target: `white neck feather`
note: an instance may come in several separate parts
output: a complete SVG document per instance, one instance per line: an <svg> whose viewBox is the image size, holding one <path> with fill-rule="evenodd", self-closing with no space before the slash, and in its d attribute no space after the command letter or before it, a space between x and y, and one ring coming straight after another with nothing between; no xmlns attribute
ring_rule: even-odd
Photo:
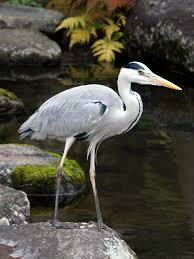
<svg viewBox="0 0 194 259"><path fill-rule="evenodd" d="M122 100L126 106L126 107L130 106L130 100L129 96L131 89L131 82L130 82L120 73L118 77L117 83L118 85L118 91L120 96Z"/></svg>
<svg viewBox="0 0 194 259"><path fill-rule="evenodd" d="M122 125L122 128L126 130L127 131L134 127L135 125L138 121L142 113L143 109L143 104L141 100L141 98L139 94L131 90L131 83L128 76L127 78L125 73L120 72L117 83L118 85L118 91L120 96L126 107L125 111L121 110L119 114L120 118L120 125Z"/></svg>

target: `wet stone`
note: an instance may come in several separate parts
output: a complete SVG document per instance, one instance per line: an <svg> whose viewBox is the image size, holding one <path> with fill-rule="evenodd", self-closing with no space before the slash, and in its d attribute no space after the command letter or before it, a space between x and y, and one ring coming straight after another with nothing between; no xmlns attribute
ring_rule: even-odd
<svg viewBox="0 0 194 259"><path fill-rule="evenodd" d="M79 223L66 222L65 228L53 228L50 223L37 223L14 227L10 226L0 226L0 245L12 246L13 249L9 256L17 257L39 259L37 258L46 259L100 259L104 258L109 259L137 259L136 255L126 243L119 237L117 233L107 227L105 230L98 231L95 222L92 228L88 228L88 223L84 224L84 229L82 223L78 224ZM74 224L76 225L74 229Z"/></svg>
<svg viewBox="0 0 194 259"><path fill-rule="evenodd" d="M12 30L8 29L0 29L0 64L11 66L20 65L38 66L43 65L56 65L59 63L61 55L61 50L58 44L49 38L45 35L39 32L25 29L16 29Z"/></svg>
<svg viewBox="0 0 194 259"><path fill-rule="evenodd" d="M194 44L193 21L193 14L194 4L193 0L179 0L175 1L167 0L138 0L136 5L131 14L128 20L125 35L127 56L132 58L139 59L157 60L157 59L166 63L167 61L169 65L174 65L185 68L189 71L194 72Z"/></svg>
<svg viewBox="0 0 194 259"><path fill-rule="evenodd" d="M57 11L51 10L47 10L43 8L41 8L18 5L16 6L3 3L1 3L0 6L0 29L23 29L34 30L43 32L47 34L53 34L55 33L55 29L60 22L64 19L64 15L61 13Z"/></svg>
<svg viewBox="0 0 194 259"><path fill-rule="evenodd" d="M29 218L30 214L30 206L29 201L26 194L25 193L8 187L0 184L0 225L5 225L9 224L13 225L18 224L26 224Z"/></svg>

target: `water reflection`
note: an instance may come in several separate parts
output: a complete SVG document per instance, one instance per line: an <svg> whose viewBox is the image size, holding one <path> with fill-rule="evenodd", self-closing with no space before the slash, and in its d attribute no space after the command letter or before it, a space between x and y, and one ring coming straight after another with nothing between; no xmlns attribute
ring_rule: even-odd
<svg viewBox="0 0 194 259"><path fill-rule="evenodd" d="M144 102L144 114L137 127L127 134L109 139L103 143L99 149L97 171L97 181L101 205L104 219L107 224L120 231L133 248L141 258L172 258L194 258L193 234L194 230L194 184L193 161L194 147L193 128L194 90L190 88L178 93L158 87L136 86L137 91L141 94ZM118 69L113 69L109 67L104 68L96 66L82 67L69 66L61 69L57 79L49 78L36 81L0 81L0 87L6 86L24 100L26 109L25 114L0 125L0 143L18 142L17 129L22 122L45 100L56 93L72 86L95 82L108 85L115 88ZM61 219L72 221L84 221L95 220L95 208L91 189L88 185L86 192L70 206L59 211ZM70 157L78 159L87 172L88 164L86 160L86 144L78 143L70 151ZM32 221L47 220L52 218L53 208L33 207L32 212ZM62 152L63 148L63 143L52 141L34 142L45 149ZM161 71L158 73L176 83L182 77L172 74L168 75ZM187 86L189 82L180 82L179 86L183 85Z"/></svg>

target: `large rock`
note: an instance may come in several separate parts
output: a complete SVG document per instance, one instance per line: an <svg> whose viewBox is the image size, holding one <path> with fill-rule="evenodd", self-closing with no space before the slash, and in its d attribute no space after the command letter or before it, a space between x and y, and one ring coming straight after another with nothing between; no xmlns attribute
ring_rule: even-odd
<svg viewBox="0 0 194 259"><path fill-rule="evenodd" d="M4 219L5 220L0 220L0 222L6 222L6 218L8 220L9 224L19 224L26 223L29 218L30 214L30 205L27 197L25 193L8 187L0 184L0 219Z"/></svg>
<svg viewBox="0 0 194 259"><path fill-rule="evenodd" d="M9 144L0 144L0 183L5 184L14 188L25 191L28 194L30 201L40 203L40 202L49 204L53 201L55 194L56 170L59 164L61 157L60 155L41 150L40 148L31 145ZM62 181L60 192L60 200L63 204L67 204L83 192L86 182L85 176L83 171L79 165L75 160L68 160L67 158L64 168L66 174Z"/></svg>
<svg viewBox="0 0 194 259"><path fill-rule="evenodd" d="M32 31L26 30L16 30L2 29L0 32L0 64L13 65L32 65L36 66L41 65L55 65L59 62L61 54L61 50L57 43L51 40L46 36L39 32Z"/></svg>
<svg viewBox="0 0 194 259"><path fill-rule="evenodd" d="M43 32L47 34L53 34L55 31L55 29L60 22L64 19L64 15L58 11L48 10L41 8L22 6L15 6L7 4L0 4L0 29L32 29L34 30Z"/></svg>
<svg viewBox="0 0 194 259"><path fill-rule="evenodd" d="M4 246L4 255L6 246L7 246L7 257L10 256L25 259L39 259L37 258L46 259L106 259L135 259L137 258L135 254L124 241L120 239L116 233L110 229L98 231L94 223L82 223L78 224L66 223L66 226L71 228L69 229L58 229L54 228L48 223L38 223L34 224L30 224L21 226L0 226L0 244ZM10 252L10 245L12 248L12 252ZM0 249L0 255L1 253L1 247Z"/></svg>
<svg viewBox="0 0 194 259"><path fill-rule="evenodd" d="M128 20L127 29L125 36L127 42L126 46L127 50L127 56L136 59L141 58L148 58L155 61L156 59L173 64L185 67L189 71L194 71L194 32L193 28L194 14L193 12L194 8L194 0L179 0L175 1L169 0L138 0L137 4Z"/></svg>

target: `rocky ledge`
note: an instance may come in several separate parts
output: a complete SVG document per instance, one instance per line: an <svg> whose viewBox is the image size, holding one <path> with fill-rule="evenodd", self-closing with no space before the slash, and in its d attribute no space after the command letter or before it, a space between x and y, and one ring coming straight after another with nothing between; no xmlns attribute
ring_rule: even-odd
<svg viewBox="0 0 194 259"><path fill-rule="evenodd" d="M40 66L44 65L45 66L50 65L54 66L60 62L61 53L61 49L58 44L46 36L54 34L56 26L63 20L64 16L62 13L56 11L48 10L41 8L22 6L15 6L7 4L0 4L0 64L11 66Z"/></svg>
<svg viewBox="0 0 194 259"><path fill-rule="evenodd" d="M0 64L5 64L10 66L17 65L31 65L35 66L48 65L56 65L59 61L61 54L61 50L57 43L51 40L45 35L41 34L43 33L27 30L20 30L16 29L14 30L4 29L0 29Z"/></svg>
<svg viewBox="0 0 194 259"><path fill-rule="evenodd" d="M128 20L127 29L125 34L126 44L126 53L128 57L139 59L149 59L152 63L157 60L165 62L183 67L192 72L194 72L194 33L193 29L194 15L194 0L179 0L175 1L167 0L138 0L137 3Z"/></svg>
<svg viewBox="0 0 194 259"><path fill-rule="evenodd" d="M104 259L102 258L111 259L135 259L137 258L134 252L130 248L118 235L118 234L111 229L107 228L101 231L98 231L95 223L65 223L63 228L53 228L50 223L36 223L32 224L17 226L0 226L0 255L2 250L4 254L4 258L9 258L9 256L25 259L29 258L38 259L38 258L45 259L94 259Z"/></svg>
<svg viewBox="0 0 194 259"><path fill-rule="evenodd" d="M2 4L1 2L0 7L0 29L28 29L42 32L46 34L54 34L56 26L64 19L64 15L61 13L57 11L49 10L42 8L23 6L17 6L6 4Z"/></svg>

